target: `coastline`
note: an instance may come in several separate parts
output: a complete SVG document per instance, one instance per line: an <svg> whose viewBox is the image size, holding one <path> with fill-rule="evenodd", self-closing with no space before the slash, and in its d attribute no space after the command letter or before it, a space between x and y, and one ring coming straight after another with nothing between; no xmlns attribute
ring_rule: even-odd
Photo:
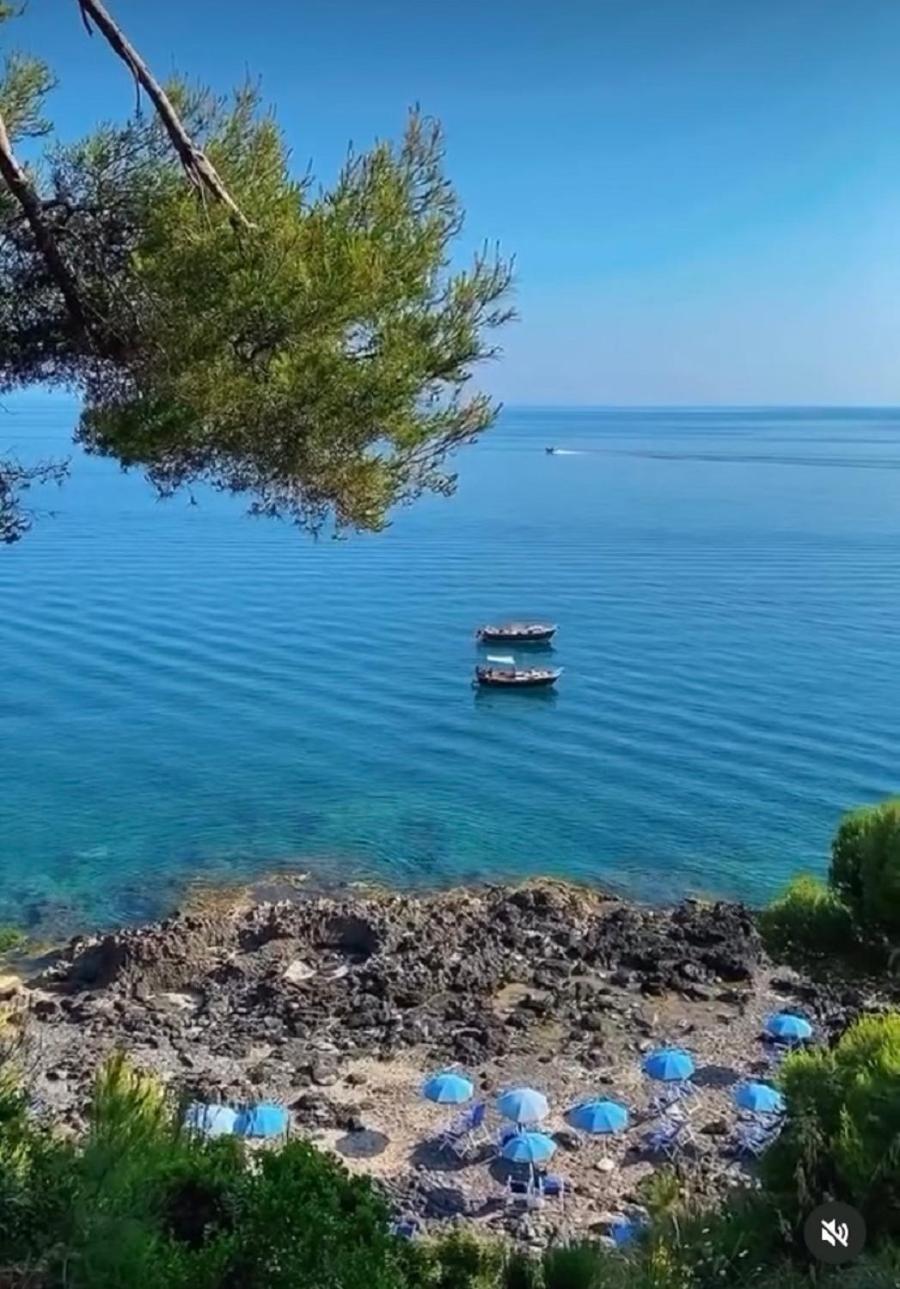
<svg viewBox="0 0 900 1289"><path fill-rule="evenodd" d="M34 1108L77 1134L95 1071L116 1049L160 1076L175 1097L239 1103L275 1099L291 1107L293 1129L342 1157L349 1168L373 1174L388 1188L396 1208L437 1226L461 1220L540 1240L560 1214L511 1218L505 1207L503 1170L486 1157L462 1166L427 1144L447 1115L419 1095L423 1077L448 1063L464 1067L489 1105L504 1086L526 1081L545 1090L550 1100L560 1168L572 1187L565 1220L575 1229L596 1229L604 1214L640 1204L642 1179L660 1163L641 1153L642 1118L652 1091L640 1074L640 1057L651 1048L675 1042L690 1047L698 1065L694 1144L688 1161L697 1188L721 1193L747 1172L724 1148L735 1121L730 1089L741 1078L763 1075L769 1066L760 1036L764 1015L788 1004L807 1012L822 1040L834 1039L858 1013L880 1004L859 986L814 983L767 960L748 907L688 900L665 910L632 903L590 888L545 880L411 895L369 888L322 891L299 886L288 900L260 901L248 887L146 927L74 938L53 964L22 981L0 980L0 998L23 1019L23 1052ZM596 1094L618 1097L631 1107L633 1128L614 1139L585 1140L567 1130L563 1111L577 1100Z"/></svg>

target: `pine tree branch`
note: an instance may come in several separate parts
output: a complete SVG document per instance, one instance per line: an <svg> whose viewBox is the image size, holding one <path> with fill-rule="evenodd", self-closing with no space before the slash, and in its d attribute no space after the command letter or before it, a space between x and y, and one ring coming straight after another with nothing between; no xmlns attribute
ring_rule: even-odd
<svg viewBox="0 0 900 1289"><path fill-rule="evenodd" d="M78 337L84 341L89 340L90 330L82 303L79 288L63 257L55 238L45 220L41 200L13 152L4 118L0 113L0 176L21 208L49 272L62 295L74 329Z"/></svg>
<svg viewBox="0 0 900 1289"><path fill-rule="evenodd" d="M254 227L240 210L209 159L193 142L184 127L171 101L146 64L99 0L77 0L82 17L89 31L93 22L154 104L190 182L200 191L206 191L227 208L237 222L246 228Z"/></svg>

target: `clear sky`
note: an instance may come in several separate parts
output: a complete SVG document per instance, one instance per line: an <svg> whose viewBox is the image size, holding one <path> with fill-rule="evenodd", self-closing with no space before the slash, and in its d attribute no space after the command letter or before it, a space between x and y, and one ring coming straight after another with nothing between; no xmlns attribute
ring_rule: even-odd
<svg viewBox="0 0 900 1289"><path fill-rule="evenodd" d="M626 403L900 403L900 1L891 0L453 0L106 0L159 75L179 69L222 89L258 73L294 148L297 164L329 179L351 138L357 146L400 131L407 106L416 101L446 124L449 168L468 210L468 242L496 239L517 258L519 323L505 335L505 358L482 381L507 402ZM126 113L134 98L127 74L97 37L87 39L74 0L32 0L17 41L48 57L61 79L51 109L63 134L77 135L97 118Z"/></svg>

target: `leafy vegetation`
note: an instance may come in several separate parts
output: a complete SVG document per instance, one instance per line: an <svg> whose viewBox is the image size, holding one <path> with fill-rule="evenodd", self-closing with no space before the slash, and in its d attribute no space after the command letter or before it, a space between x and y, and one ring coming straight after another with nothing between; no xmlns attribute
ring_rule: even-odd
<svg viewBox="0 0 900 1289"><path fill-rule="evenodd" d="M26 938L24 934L21 930L12 927L0 926L0 955L7 954L20 947L24 944Z"/></svg>
<svg viewBox="0 0 900 1289"><path fill-rule="evenodd" d="M870 1237L900 1236L900 1012L881 1016L866 1016L849 1029L833 1049L818 1048L793 1055L783 1068L782 1085L789 1113L788 1127L765 1157L764 1177L782 1212L797 1224L811 1207L828 1197L851 1203L864 1214Z"/></svg>
<svg viewBox="0 0 900 1289"><path fill-rule="evenodd" d="M789 1113L788 1128L763 1161L761 1190L740 1190L716 1212L683 1192L674 1173L661 1173L646 1192L652 1219L647 1231L620 1251L585 1242L550 1248L541 1258L459 1232L444 1240L406 1242L391 1235L387 1201L369 1180L350 1176L337 1161L299 1140L251 1158L234 1138L205 1141L182 1131L175 1109L156 1083L116 1059L98 1077L87 1133L77 1144L28 1116L25 1097L8 1071L0 1081L0 1283L14 1287L40 1283L41 1289L119 1289L136 1284L152 1289L709 1289L800 1289L811 1284L798 1234L807 1211L827 1195L846 1200L863 1209L869 1228L869 1253L861 1262L814 1281L831 1289L896 1289L900 1246L900 1014L865 1018L848 1032L834 1050L799 1053L785 1062L783 1082Z"/></svg>
<svg viewBox="0 0 900 1289"><path fill-rule="evenodd" d="M876 806L854 810L844 817L833 839L829 884L850 911L859 928L892 937L900 933L900 799L889 799Z"/></svg>
<svg viewBox="0 0 900 1289"><path fill-rule="evenodd" d="M367 153L351 154L332 189L316 192L310 176L294 177L281 130L250 87L224 101L180 83L158 87L97 0L77 1L148 91L157 112L100 127L85 139L64 146L49 136L37 164L26 170L14 157L17 140L51 132L43 110L53 77L40 60L10 54L0 80L0 392L32 384L59 384L78 390L84 402L78 437L86 448L142 470L163 496L201 483L243 495L254 513L288 518L304 528L381 528L391 507L454 485L444 459L491 424L496 409L487 397L466 392L474 366L495 352L488 335L508 319L509 265L486 249L464 270L453 251L464 213L443 169L443 141L439 125L414 112L399 145L380 143ZM9 463L0 470L0 538L14 541L29 525L20 498L33 474ZM0 29L11 8L0 6Z"/></svg>
<svg viewBox="0 0 900 1289"><path fill-rule="evenodd" d="M900 941L900 799L889 799L879 804L860 808L845 814L833 838L827 884L812 876L802 875L793 879L784 892L759 915L759 927L770 953L796 961L839 956L856 960L862 966L884 967Z"/></svg>
<svg viewBox="0 0 900 1289"><path fill-rule="evenodd" d="M802 874L792 879L783 893L760 913L758 922L761 933L771 954L789 960L810 956L824 958L851 951L855 943L854 925L849 910L836 893L816 876Z"/></svg>

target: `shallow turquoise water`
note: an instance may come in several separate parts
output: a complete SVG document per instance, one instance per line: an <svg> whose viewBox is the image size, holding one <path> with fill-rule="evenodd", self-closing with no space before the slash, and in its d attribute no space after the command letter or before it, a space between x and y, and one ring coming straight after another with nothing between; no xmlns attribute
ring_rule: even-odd
<svg viewBox="0 0 900 1289"><path fill-rule="evenodd" d="M661 412L510 410L492 434L460 456L459 494L402 512L386 536L316 544L272 523L245 519L227 498L157 504L140 479L121 476L109 463L76 461L72 482L46 500L58 509L21 545L0 552L0 922L79 925L143 918L170 906L186 880L217 881L279 868L426 885L547 872L588 879L657 900L696 890L762 899L797 867L824 868L828 837L841 809L899 788L900 610L900 412ZM544 615L561 623L555 657L566 669L556 696L474 693L472 628L487 617ZM67 403L33 398L9 402L0 422L0 444L51 453L75 414ZM546 442L568 448L572 455L546 456Z"/></svg>

